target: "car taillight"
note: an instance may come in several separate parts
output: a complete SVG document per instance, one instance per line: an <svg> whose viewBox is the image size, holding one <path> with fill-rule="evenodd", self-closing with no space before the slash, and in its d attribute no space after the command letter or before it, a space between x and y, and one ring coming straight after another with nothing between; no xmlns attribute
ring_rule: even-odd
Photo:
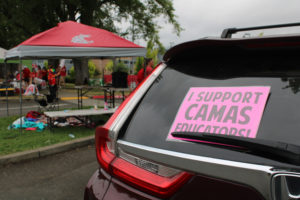
<svg viewBox="0 0 300 200"><path fill-rule="evenodd" d="M111 142L108 137L109 130L102 127L98 127L96 133L96 141L97 157L100 164L102 168L113 176L140 190L158 197L162 198L166 198L170 196L176 192L180 187L190 179L191 174L169 167L165 166L130 155L123 152L120 155L120 157L115 156L110 148Z"/></svg>
<svg viewBox="0 0 300 200"><path fill-rule="evenodd" d="M115 151L113 142L109 139L110 128L116 118L138 89L147 80L144 80L119 107L118 109L105 125L96 129L95 143L96 147L97 157L99 163L103 169L113 176L140 190L161 198L167 198L173 194L185 183L189 180L192 175L170 167L159 164L125 153L119 147L118 151L119 153L117 157L114 153Z"/></svg>
<svg viewBox="0 0 300 200"><path fill-rule="evenodd" d="M98 127L96 130L96 135L95 139L96 151L98 161L101 166L105 171L109 171L109 165L113 160L115 157L115 155L110 151L108 147L111 143L111 142L108 138L109 130L103 127Z"/></svg>
<svg viewBox="0 0 300 200"><path fill-rule="evenodd" d="M153 195L161 198L165 198L170 196L176 192L182 185L188 181L191 176L190 174L170 167L165 166L146 160L139 158L134 156L135 161L132 163L126 160L121 157L116 159L112 163L111 173L123 181L141 190L149 193Z"/></svg>

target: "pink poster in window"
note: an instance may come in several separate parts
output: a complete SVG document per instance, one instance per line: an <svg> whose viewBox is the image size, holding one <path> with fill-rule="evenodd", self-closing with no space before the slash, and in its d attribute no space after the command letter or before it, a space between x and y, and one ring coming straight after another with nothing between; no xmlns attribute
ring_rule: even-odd
<svg viewBox="0 0 300 200"><path fill-rule="evenodd" d="M172 136L171 132L193 132L218 134L227 135L250 138L256 138L257 132L270 90L270 86L250 86L248 87L196 87L190 88L183 100L168 134L168 139L179 139Z"/></svg>

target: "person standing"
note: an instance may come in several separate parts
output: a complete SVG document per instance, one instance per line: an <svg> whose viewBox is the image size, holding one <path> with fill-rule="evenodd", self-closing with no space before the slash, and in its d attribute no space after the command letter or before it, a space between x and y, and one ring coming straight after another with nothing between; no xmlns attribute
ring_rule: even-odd
<svg viewBox="0 0 300 200"><path fill-rule="evenodd" d="M55 69L56 73L56 81L57 87L60 87L60 78L61 74L60 76L61 71L61 67L59 66L58 65Z"/></svg>
<svg viewBox="0 0 300 200"><path fill-rule="evenodd" d="M146 65L145 69L146 69L144 72L144 68L140 69L137 75L137 78L138 84L142 82L142 80L146 77L152 72L153 68L153 60L151 59L146 59Z"/></svg>
<svg viewBox="0 0 300 200"><path fill-rule="evenodd" d="M32 68L32 72L30 74L30 84L34 84L33 83L35 84L35 82L36 84L35 79L37 76L36 68Z"/></svg>
<svg viewBox="0 0 300 200"><path fill-rule="evenodd" d="M50 65L49 67L48 74L48 79L49 89L50 95L52 100L56 100L57 96L57 85L56 80L57 74L55 69L54 66Z"/></svg>
<svg viewBox="0 0 300 200"><path fill-rule="evenodd" d="M36 69L37 68L32 68L32 70L31 74L30 74L32 79L36 78L38 75Z"/></svg>
<svg viewBox="0 0 300 200"><path fill-rule="evenodd" d="M44 79L43 78L42 70L40 65L38 65L37 77L40 79Z"/></svg>
<svg viewBox="0 0 300 200"><path fill-rule="evenodd" d="M42 78L46 83L48 80L48 75L46 67L43 67L42 72L41 70Z"/></svg>
<svg viewBox="0 0 300 200"><path fill-rule="evenodd" d="M61 86L65 86L65 82L66 72L66 68L64 65L61 69L60 74L60 84Z"/></svg>
<svg viewBox="0 0 300 200"><path fill-rule="evenodd" d="M24 66L22 73L24 75L22 76L24 81L25 81L25 86L27 89L28 84L29 86L31 72L30 71L27 66Z"/></svg>

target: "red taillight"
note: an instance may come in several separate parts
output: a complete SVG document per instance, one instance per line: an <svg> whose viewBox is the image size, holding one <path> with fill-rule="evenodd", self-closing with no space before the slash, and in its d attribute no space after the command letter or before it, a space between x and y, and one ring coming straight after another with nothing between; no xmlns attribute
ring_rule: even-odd
<svg viewBox="0 0 300 200"><path fill-rule="evenodd" d="M188 173L184 172L177 172L171 176L159 174L153 173L155 172L148 171L141 166L138 166L133 163L126 160L121 157L117 157L113 152L115 150L111 148L112 142L109 138L109 129L121 111L126 105L130 100L139 87L143 84L145 80L144 80L119 107L117 110L105 125L96 129L95 141L97 156L98 161L103 169L113 176L140 190L158 197L162 198L166 198L170 196L176 192L181 186L189 180L192 175ZM145 161L141 159L143 161L140 163L150 163L149 161ZM171 170L174 168L170 168Z"/></svg>
<svg viewBox="0 0 300 200"><path fill-rule="evenodd" d="M108 172L110 163L112 162L115 157L115 155L111 152L110 151L107 145L110 141L108 137L108 133L109 133L108 129L107 129L103 127L98 127L96 130L96 134L95 139L97 158L99 163L104 170Z"/></svg>
<svg viewBox="0 0 300 200"><path fill-rule="evenodd" d="M170 196L176 192L191 176L190 173L182 172L172 177L163 177L147 171L132 164L122 159L118 158L113 161L112 166L112 174L120 179L125 182L141 190L161 198L166 198Z"/></svg>
<svg viewBox="0 0 300 200"><path fill-rule="evenodd" d="M182 185L188 181L191 176L191 174L185 172L181 172L171 177L164 177L148 171L133 164L121 158L117 157L110 151L108 146L110 142L108 136L109 130L102 127L98 127L96 133L96 141L97 157L100 164L103 169L115 177L127 183L132 186L141 190L148 193L161 198L166 198L170 196L176 192Z"/></svg>

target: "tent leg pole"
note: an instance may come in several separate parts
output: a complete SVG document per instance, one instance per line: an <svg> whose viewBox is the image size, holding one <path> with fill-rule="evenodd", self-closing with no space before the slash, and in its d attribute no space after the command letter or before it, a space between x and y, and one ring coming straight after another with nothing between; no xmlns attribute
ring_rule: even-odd
<svg viewBox="0 0 300 200"><path fill-rule="evenodd" d="M20 58L19 62L19 66L20 82L19 88L20 90L19 94L20 96L20 132L22 135L22 76L23 78L22 69L22 58Z"/></svg>
<svg viewBox="0 0 300 200"><path fill-rule="evenodd" d="M146 57L144 57L144 67L143 65L144 73L144 78L146 78L146 71L147 65L148 63L146 62L148 62Z"/></svg>
<svg viewBox="0 0 300 200"><path fill-rule="evenodd" d="M9 109L8 106L9 108L8 103L8 93L7 89L8 85L6 85L6 103L7 111L7 116L9 116ZM5 58L4 64L5 70L5 74L6 84L8 83L7 67L7 61Z"/></svg>

